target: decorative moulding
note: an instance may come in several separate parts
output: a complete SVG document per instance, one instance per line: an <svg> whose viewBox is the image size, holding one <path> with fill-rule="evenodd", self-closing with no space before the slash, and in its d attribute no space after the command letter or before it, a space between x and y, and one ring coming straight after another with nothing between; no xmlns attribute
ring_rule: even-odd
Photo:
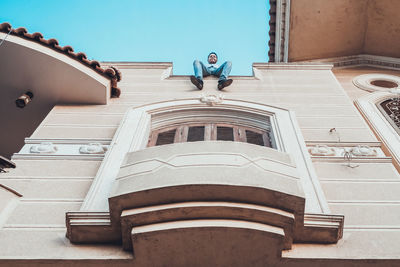
<svg viewBox="0 0 400 267"><path fill-rule="evenodd" d="M380 144L371 144L377 147L372 147L367 144L335 144L325 145L327 144L318 144L314 145L308 144L309 146L308 150L313 159L339 160L342 159L345 155L347 153L351 154L352 159L359 160L369 159L383 161L387 161L391 158L386 156L380 147Z"/></svg>
<svg viewBox="0 0 400 267"><path fill-rule="evenodd" d="M388 99L393 97L393 95L387 92L374 92L376 93L369 94L360 98L355 101L355 104L376 134L380 138L395 160L398 166L400 165L400 136L399 134L385 115L379 108L378 105L382 102Z"/></svg>
<svg viewBox="0 0 400 267"><path fill-rule="evenodd" d="M274 47L270 47L274 49L274 62L288 62L288 55L290 24L290 0L276 0L275 4L276 8L275 21L275 29L274 33L275 37L274 43Z"/></svg>
<svg viewBox="0 0 400 267"><path fill-rule="evenodd" d="M79 160L98 161L102 161L104 157L104 155L91 154L87 154L83 155L84 154L78 155L64 155L52 154L54 155L46 154L35 154L37 155L29 154L31 155L23 154L14 154L12 157L13 160Z"/></svg>
<svg viewBox="0 0 400 267"><path fill-rule="evenodd" d="M305 63L299 62L295 62L297 63L253 63L253 68L262 69L266 69L287 70L330 70L334 67L333 66L332 64L322 63L314 62L316 63L310 62L303 62Z"/></svg>
<svg viewBox="0 0 400 267"><path fill-rule="evenodd" d="M50 142L43 142L38 145L34 145L30 147L30 151L31 153L48 154L56 153L58 149L57 150L57 146L54 145Z"/></svg>
<svg viewBox="0 0 400 267"><path fill-rule="evenodd" d="M378 91L385 92L389 92L394 89L400 88L400 77L392 75L380 74L366 74L355 77L353 80L353 84L359 88L366 91L371 92ZM379 80L391 82L397 84L397 88L389 88L377 86L372 84L372 82L378 80Z"/></svg>
<svg viewBox="0 0 400 267"><path fill-rule="evenodd" d="M311 155L316 156L334 156L336 153L334 149L334 148L329 147L325 145L318 145L312 148L309 148L309 151Z"/></svg>
<svg viewBox="0 0 400 267"><path fill-rule="evenodd" d="M320 146L324 145L330 147L340 147L338 148L345 147L353 147L361 145L362 146L366 146L380 148L381 146L381 142L377 141L367 142L342 142L328 141L324 142L314 141L307 141L306 144L309 147L320 145Z"/></svg>
<svg viewBox="0 0 400 267"><path fill-rule="evenodd" d="M367 66L387 69L391 69L400 70L400 59L396 58L380 56L371 55L363 54L358 55L348 56L342 57L328 58L312 60L308 61L301 61L306 62L312 63L310 62L330 63L334 65L334 68L349 68L359 66Z"/></svg>
<svg viewBox="0 0 400 267"><path fill-rule="evenodd" d="M105 61L107 62L102 62L101 65L105 67L113 66L125 69L165 69L174 67L172 62L116 62L109 62Z"/></svg>
<svg viewBox="0 0 400 267"><path fill-rule="evenodd" d="M377 155L377 150L374 148L368 147L370 146L365 146L359 145L359 146L351 148L350 152L355 156L364 157L376 157Z"/></svg>
<svg viewBox="0 0 400 267"><path fill-rule="evenodd" d="M218 95L201 95L200 98L200 102L205 103L210 106L214 106L223 102L224 96L221 94Z"/></svg>
<svg viewBox="0 0 400 267"><path fill-rule="evenodd" d="M25 138L25 144L19 152L13 155L12 159L51 159L80 160L102 160L107 149L111 141L111 139L61 139L45 139Z"/></svg>
<svg viewBox="0 0 400 267"><path fill-rule="evenodd" d="M79 153L84 154L104 154L107 150L107 146L102 145L99 143L89 143L88 145L84 145L79 148Z"/></svg>
<svg viewBox="0 0 400 267"><path fill-rule="evenodd" d="M400 136L400 89L396 89L394 90L390 90L390 93L395 94L395 96L391 97L377 103L376 104L376 105L379 110L387 120L397 132Z"/></svg>
<svg viewBox="0 0 400 267"><path fill-rule="evenodd" d="M92 142L99 143L103 145L108 145L110 144L112 139L91 139L71 138L67 139L63 138L49 138L45 139L39 138L25 138L24 142L26 143L24 144L39 144L43 142L50 142L54 144L87 144Z"/></svg>

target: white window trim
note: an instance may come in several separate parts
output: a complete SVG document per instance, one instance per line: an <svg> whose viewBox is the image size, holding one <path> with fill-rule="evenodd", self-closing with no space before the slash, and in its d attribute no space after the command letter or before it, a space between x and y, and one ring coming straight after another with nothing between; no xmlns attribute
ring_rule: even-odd
<svg viewBox="0 0 400 267"><path fill-rule="evenodd" d="M146 148L152 124L152 117L155 118L157 114L174 111L179 111L186 112L195 109L206 109L225 110L233 112L248 112L270 117L270 126L271 130L277 150L288 153L292 158L296 165L301 178L300 181L306 197L306 202L305 213L320 213L329 214L330 212L328 205L315 172L308 152L294 113L286 109L245 101L226 99L215 105L204 103L199 99L192 98L172 101L165 101L139 107L129 109L122 120L120 125L115 134L112 142L108 150L81 208L81 211L93 212L108 211L108 197L123 161L126 153L132 152Z"/></svg>
<svg viewBox="0 0 400 267"><path fill-rule="evenodd" d="M382 102L390 98L396 97L396 95L386 92L375 92L375 93L364 96L356 100L355 104L361 112L379 138L385 145L388 148L399 165L400 162L400 136L396 130L391 124L378 106Z"/></svg>

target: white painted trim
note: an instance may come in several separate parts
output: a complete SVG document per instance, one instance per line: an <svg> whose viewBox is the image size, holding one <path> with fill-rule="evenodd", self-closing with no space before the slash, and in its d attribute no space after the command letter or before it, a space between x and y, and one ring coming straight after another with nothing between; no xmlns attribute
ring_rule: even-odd
<svg viewBox="0 0 400 267"><path fill-rule="evenodd" d="M373 158L371 157L367 158L363 158L357 157L359 158L352 158L352 159L350 163L352 165L355 163L391 163L393 158L389 157L381 157ZM343 159L343 157L327 157L317 156L313 156L312 159L313 162L329 162L342 163L344 166L348 166L349 163Z"/></svg>
<svg viewBox="0 0 400 267"><path fill-rule="evenodd" d="M316 141L306 141L306 144L308 147L318 145L326 145L332 147L352 147L360 145L366 145L372 147L381 147L381 142L343 142L337 143L339 142L326 141L322 142ZM299 118L298 115L297 118Z"/></svg>
<svg viewBox="0 0 400 267"><path fill-rule="evenodd" d="M111 139L74 139L52 138L45 139L29 138L25 138L25 144L18 153L15 153L12 157L13 160L18 159L28 159L26 160L39 159L41 160L48 159L81 160L102 160L111 142ZM44 143L46 144L50 144L55 148L50 151L42 151L39 153L36 148ZM95 145L95 144L103 149L99 152L91 151L86 151L84 150L90 144Z"/></svg>
<svg viewBox="0 0 400 267"><path fill-rule="evenodd" d="M30 154L15 154L12 156L12 160L81 160L98 161L102 161L104 157L104 155L50 155Z"/></svg>
<svg viewBox="0 0 400 267"><path fill-rule="evenodd" d="M310 159L308 151L302 134L294 112L290 112L290 117L292 124L295 129L296 136L298 145L302 151L301 156L304 158L300 159L305 163L303 164L296 164L299 172L303 174L307 173L309 178L310 179L299 179L302 183L306 198L306 203L305 212L311 212L310 210L314 210L312 212L315 212L315 209L311 209L309 206L310 204L310 196L314 196L311 201L318 201L319 206L320 210L317 211L325 214L329 214L330 212L329 206L324 194L317 175Z"/></svg>
<svg viewBox="0 0 400 267"><path fill-rule="evenodd" d="M104 145L108 145L111 143L112 139L98 139L92 138L88 139L78 138L75 139L71 138L65 139L67 138L32 138L28 137L30 138L25 138L25 144L39 144L43 142L50 142L54 144L86 144L96 142L96 143L100 143Z"/></svg>
<svg viewBox="0 0 400 267"><path fill-rule="evenodd" d="M305 63L311 63L315 62L326 63L333 63L334 67L339 69L344 68L353 68L357 66L367 66L386 69L400 70L400 58L397 58L380 56L364 54L360 54L358 55L346 56L342 57L326 58L312 60L306 61L299 61Z"/></svg>
<svg viewBox="0 0 400 267"><path fill-rule="evenodd" d="M104 61L100 63L102 66L107 67L113 66L118 68L129 69L161 69L172 68L174 63L170 62L128 62L130 61L123 62L113 61L107 62L109 61Z"/></svg>
<svg viewBox="0 0 400 267"><path fill-rule="evenodd" d="M400 77L392 75L375 73L371 74L365 74L354 77L352 81L355 86L363 90L370 92L379 91L384 92L388 92L393 89L400 89ZM397 87L391 88L382 87L373 85L372 82L378 80L382 80L395 83L397 84Z"/></svg>
<svg viewBox="0 0 400 267"><path fill-rule="evenodd" d="M6 225L6 223L18 205L20 201L20 197L15 195L14 195L0 212L0 229L3 230ZM3 198L2 201L5 201ZM10 194L14 194L12 193L10 192Z"/></svg>
<svg viewBox="0 0 400 267"><path fill-rule="evenodd" d="M395 97L396 96L387 92L376 92L362 97L355 101L355 105L359 108L360 111L368 121L375 132L383 142L390 151L396 161L400 164L400 136L376 105L389 98Z"/></svg>
<svg viewBox="0 0 400 267"><path fill-rule="evenodd" d="M229 75L229 78L231 78L235 80L260 80L261 78L262 77L257 77L253 72L253 75L251 76L239 75ZM186 81L190 79L190 75L173 75L166 78L168 80L180 80L178 81L186 80ZM219 78L215 76L210 75L210 76L205 77L202 79L207 80L218 80Z"/></svg>
<svg viewBox="0 0 400 267"><path fill-rule="evenodd" d="M336 145L332 146L323 145L319 143L313 146L308 146L308 150L312 158L339 158L343 159L345 152L349 152L353 159L359 158L361 159L372 158L370 159L381 158L387 158L380 147L381 146L373 147L363 144L358 144L351 146L345 146L340 143L336 143ZM368 153L370 154L360 155L358 145L367 148L367 146L369 149ZM322 147L323 151L319 151Z"/></svg>
<svg viewBox="0 0 400 267"><path fill-rule="evenodd" d="M334 67L333 66L332 64L316 63L253 63L253 68L261 69L292 70L330 70Z"/></svg>
<svg viewBox="0 0 400 267"><path fill-rule="evenodd" d="M291 156L299 171L302 181L305 186L306 204L305 211L314 213L329 212L325 198L319 184L316 180L316 176L299 127L294 117L288 110L280 108L257 103L238 100L227 99L215 106L211 107L201 102L197 98L186 99L170 101L165 101L130 109L128 110L114 136L113 140L107 153L81 208L81 211L108 211L108 198L115 180L125 157L126 153L131 152L147 148L146 147L152 124L152 119L157 119L158 114L176 111L186 112L194 109L207 110L213 109L217 112L222 110L234 112L248 112L261 115L268 116L270 120L272 131L276 144L277 149L287 153Z"/></svg>

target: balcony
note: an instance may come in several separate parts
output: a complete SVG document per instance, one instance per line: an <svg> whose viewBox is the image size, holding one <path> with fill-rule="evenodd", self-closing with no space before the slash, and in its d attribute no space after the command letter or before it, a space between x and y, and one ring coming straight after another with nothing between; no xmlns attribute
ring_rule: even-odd
<svg viewBox="0 0 400 267"><path fill-rule="evenodd" d="M73 212L67 214L67 236L74 243L122 241L123 249L132 251L138 262L151 258L155 264L161 263L168 258L171 265L186 265L199 256L205 265L210 264L215 257L227 264L233 263L245 265L254 262L261 254L270 259L279 260L282 249L290 249L293 242L335 243L342 236L343 217L323 214L304 215L305 199L299 173L295 163L289 154L273 149L246 143L222 141L180 143L153 147L138 151L127 153L114 182L109 199L109 213ZM239 251L247 251L250 247L256 251L243 254ZM228 252L233 257L221 257ZM173 257L179 253L180 258Z"/></svg>

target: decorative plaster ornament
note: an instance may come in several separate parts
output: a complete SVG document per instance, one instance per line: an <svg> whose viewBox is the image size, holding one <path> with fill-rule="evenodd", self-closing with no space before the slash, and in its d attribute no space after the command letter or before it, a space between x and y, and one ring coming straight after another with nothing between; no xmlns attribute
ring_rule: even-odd
<svg viewBox="0 0 400 267"><path fill-rule="evenodd" d="M79 152L82 154L104 154L107 149L107 146L104 146L99 143L89 143L89 145L84 145L79 148Z"/></svg>
<svg viewBox="0 0 400 267"><path fill-rule="evenodd" d="M214 105L222 103L224 96L221 94L217 95L206 95L208 96L202 95L200 97L200 102L205 103L210 106L216 106Z"/></svg>
<svg viewBox="0 0 400 267"><path fill-rule="evenodd" d="M351 148L350 152L355 156L376 156L377 154L377 153L376 149L374 149L368 146L364 145L365 146L360 145L359 146Z"/></svg>
<svg viewBox="0 0 400 267"><path fill-rule="evenodd" d="M325 145L317 145L314 147L309 149L309 153L314 156L333 156L335 155L335 151L334 148L329 147Z"/></svg>
<svg viewBox="0 0 400 267"><path fill-rule="evenodd" d="M41 145L35 145L30 148L30 152L33 153L55 153L57 151L57 147L50 142L43 142L39 144Z"/></svg>
<svg viewBox="0 0 400 267"><path fill-rule="evenodd" d="M357 87L363 90L370 92L380 91L381 92L390 92L395 89L399 89L400 87L400 78L396 76L392 75L382 74L373 73L375 74L366 74L360 75L354 78L353 80L353 84ZM393 86L388 86L388 85L392 85ZM379 82L381 83L376 83ZM387 85L384 84L386 83Z"/></svg>

